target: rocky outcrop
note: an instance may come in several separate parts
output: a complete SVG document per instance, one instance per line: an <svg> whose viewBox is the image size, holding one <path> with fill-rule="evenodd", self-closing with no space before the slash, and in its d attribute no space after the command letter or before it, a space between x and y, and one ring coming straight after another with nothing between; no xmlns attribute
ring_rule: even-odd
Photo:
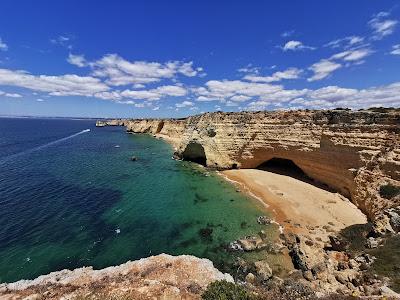
<svg viewBox="0 0 400 300"><path fill-rule="evenodd" d="M113 126L124 126L125 122L125 120L121 119L115 119L113 120L97 120L96 123L96 127Z"/></svg>
<svg viewBox="0 0 400 300"><path fill-rule="evenodd" d="M399 186L400 174L400 109L378 109L376 110L352 111L344 110L268 112L210 113L179 119L117 120L121 125L125 125L129 133L150 133L170 140L175 147L177 156L184 159L197 161L207 166L219 169L242 168L256 168L265 162L275 158L290 160L311 178L326 185L351 199L370 219L375 219L383 210L400 204L400 194L394 195L390 198L380 195L381 186L388 185Z"/></svg>
<svg viewBox="0 0 400 300"><path fill-rule="evenodd" d="M199 299L209 283L218 280L225 280L233 282L232 277L217 270L209 260L185 255L175 257L164 254L159 255L99 270L93 270L91 266L72 270L65 270L44 275L32 280L22 280L14 283L0 284L0 299L89 299L89 295L104 296L100 299L116 299L121 296L131 299Z"/></svg>

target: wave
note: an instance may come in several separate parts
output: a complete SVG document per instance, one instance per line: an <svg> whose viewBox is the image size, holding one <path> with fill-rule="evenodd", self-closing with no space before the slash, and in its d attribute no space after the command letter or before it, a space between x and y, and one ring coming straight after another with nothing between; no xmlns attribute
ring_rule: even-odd
<svg viewBox="0 0 400 300"><path fill-rule="evenodd" d="M2 164L18 157L37 151L59 143L70 139L80 135L91 131L90 129L86 129L66 137L61 138L51 142L26 150L23 151L15 154L10 155L2 159L0 159L0 164Z"/></svg>

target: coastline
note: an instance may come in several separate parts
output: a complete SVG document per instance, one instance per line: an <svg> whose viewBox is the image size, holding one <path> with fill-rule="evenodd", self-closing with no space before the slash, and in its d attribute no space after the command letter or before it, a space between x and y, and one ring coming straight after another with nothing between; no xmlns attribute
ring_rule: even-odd
<svg viewBox="0 0 400 300"><path fill-rule="evenodd" d="M389 232L397 232L395 202L398 197L389 197L382 194L382 189L397 185L397 180L392 176L398 165L397 160L388 160L397 150L382 148L383 143L393 143L397 136L391 132L398 111L369 112L344 112L340 110L327 111L298 111L288 114L263 112L251 113L213 113L190 117L181 120L171 119L126 120L123 124L129 133L145 133L164 140L174 148L177 159L197 162L214 170L230 184L237 187L237 191L248 195L251 201L259 202L273 217L266 213L261 220L263 225L278 224L281 230L280 239L273 250L287 253L294 265L288 276L323 294L334 293L369 295L386 293L387 285L386 279L369 280L368 270L376 259L368 254L370 248L383 246L383 238L367 238L367 234L382 234ZM279 158L293 164L316 182L299 179L255 169L259 165ZM250 251L257 248L264 234L262 229L258 235L244 237L232 243L231 249ZM361 252L347 252L347 246L360 243ZM375 133L369 130L371 116L376 117L373 123L380 128ZM360 241L350 238L345 234L360 234ZM322 182L338 193L325 190L318 182ZM366 127L362 135L357 131L359 127ZM365 137L374 143L365 143ZM359 278L365 283L360 287ZM359 153L366 153L372 156L363 156ZM379 168L380 164L385 164L385 168ZM375 161L379 154L380 161Z"/></svg>
<svg viewBox="0 0 400 300"><path fill-rule="evenodd" d="M367 217L352 203L346 198L337 193L327 191L288 176L273 173L261 170L251 169L243 169L239 170L228 170L219 172L225 179L237 185L241 191L260 201L262 201L268 211L273 214L276 222L282 227L285 232L311 236L315 239L327 242L329 235L351 225L367 223Z"/></svg>
<svg viewBox="0 0 400 300"><path fill-rule="evenodd" d="M280 233L292 233L303 235L311 236L315 239L324 243L329 242L329 236L349 226L357 224L364 224L368 222L367 216L348 199L338 193L324 190L309 183L304 182L289 176L277 174L263 170L251 169L241 169L237 170L228 170L218 171L217 173L230 183L238 187L241 192L257 200L264 206L266 211L272 214L275 218L272 222L279 226ZM152 135L156 138L162 139L171 145L175 151L180 140L160 133ZM294 196L294 192L298 194ZM323 248L323 244L319 245Z"/></svg>

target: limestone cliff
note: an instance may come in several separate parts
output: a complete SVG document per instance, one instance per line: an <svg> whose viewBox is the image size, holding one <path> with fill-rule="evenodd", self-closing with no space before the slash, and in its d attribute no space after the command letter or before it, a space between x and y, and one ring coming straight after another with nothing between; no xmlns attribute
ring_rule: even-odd
<svg viewBox="0 0 400 300"><path fill-rule="evenodd" d="M111 124L125 125L129 133L148 133L168 139L175 147L177 156L184 159L196 161L210 167L219 169L242 168L254 168L273 158L290 159L309 176L348 197L373 220L385 208L400 205L400 196L397 194L388 199L383 197L379 192L382 186L399 186L400 174L400 109L376 109L374 110L352 111L345 110L311 111L217 113L208 113L181 119L113 120Z"/></svg>
<svg viewBox="0 0 400 300"><path fill-rule="evenodd" d="M164 254L130 262L118 266L97 270L88 267L72 270L74 271L65 270L44 275L32 280L22 280L14 283L0 284L0 299L92 299L91 296L96 296L100 299L119 299L118 296L125 296L120 299L177 299L200 299L202 293L209 283L218 280L225 280L233 282L232 277L217 270L209 260L186 255L176 257Z"/></svg>

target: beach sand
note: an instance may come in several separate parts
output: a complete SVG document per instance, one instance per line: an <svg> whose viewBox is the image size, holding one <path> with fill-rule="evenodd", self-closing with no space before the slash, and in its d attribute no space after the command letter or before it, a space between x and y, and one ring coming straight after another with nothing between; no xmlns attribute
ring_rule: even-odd
<svg viewBox="0 0 400 300"><path fill-rule="evenodd" d="M243 169L239 170L229 170L221 172L227 179L236 182L241 190L254 196L261 200L268 207L268 211L272 211L276 222L280 224L285 232L294 232L302 235L306 234L313 238L324 242L328 240L329 235L353 224L363 224L367 222L366 216L352 203L348 199L337 193L330 192L310 184L291 177L255 169Z"/></svg>

